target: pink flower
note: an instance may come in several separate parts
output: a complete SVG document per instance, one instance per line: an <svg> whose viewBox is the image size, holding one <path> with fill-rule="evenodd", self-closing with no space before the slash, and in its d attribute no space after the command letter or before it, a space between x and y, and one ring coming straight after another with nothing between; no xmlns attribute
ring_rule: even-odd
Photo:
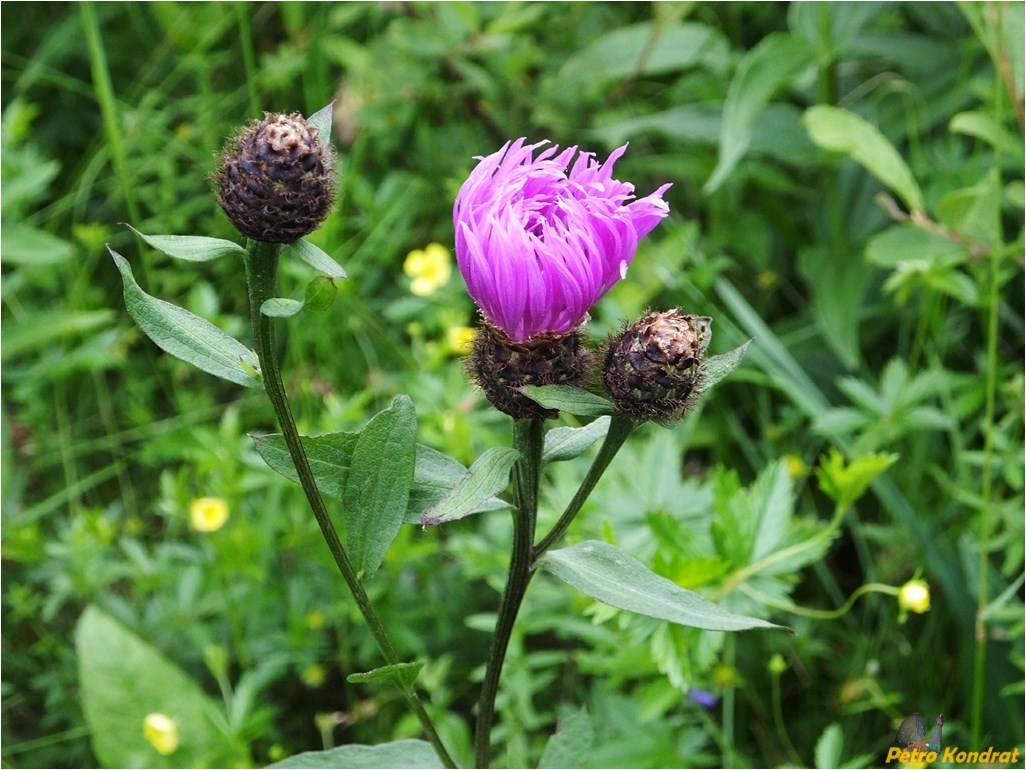
<svg viewBox="0 0 1026 770"><path fill-rule="evenodd" d="M633 199L634 186L612 178L614 162L627 150L627 144L613 151L601 166L591 153L581 152L570 166L577 146L560 151L553 145L532 158L532 153L547 141L525 146L523 137L480 160L458 193L454 208L456 257L470 294L490 322L517 343L542 334L565 335L585 321L589 309L625 276L639 242L669 211L661 196L671 185L667 183L645 198Z"/></svg>

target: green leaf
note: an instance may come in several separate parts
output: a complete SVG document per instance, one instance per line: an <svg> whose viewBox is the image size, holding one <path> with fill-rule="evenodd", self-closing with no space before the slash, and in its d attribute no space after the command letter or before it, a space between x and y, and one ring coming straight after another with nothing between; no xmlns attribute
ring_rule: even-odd
<svg viewBox="0 0 1026 770"><path fill-rule="evenodd" d="M802 122L814 142L825 149L846 154L865 168L883 184L895 192L911 211L922 211L924 207L922 192L903 158L885 136L873 125L854 113L843 109L827 105L817 105L807 110L803 115Z"/></svg>
<svg viewBox="0 0 1026 770"><path fill-rule="evenodd" d="M839 252L834 244L825 242L806 246L799 251L797 263L799 272L811 290L811 307L816 327L847 369L856 369L860 360L861 348L859 344L860 320L866 308L865 293L874 271L866 269L865 263L854 254Z"/></svg>
<svg viewBox="0 0 1026 770"><path fill-rule="evenodd" d="M78 661L81 704L92 735L92 745L97 757L104 767L232 767L252 760L231 751L229 740L214 726L225 718L216 705L192 679L150 645L94 606L88 606L80 619L75 630L75 642ZM165 758L143 736L143 721L149 713L161 713L176 721L181 739L180 748Z"/></svg>
<svg viewBox="0 0 1026 770"><path fill-rule="evenodd" d="M55 309L29 314L17 319L11 318L7 321L8 327L3 330L3 343L0 349L0 359L4 362L51 345L58 339L96 334L97 330L111 325L114 316L111 310L78 311Z"/></svg>
<svg viewBox="0 0 1026 770"><path fill-rule="evenodd" d="M778 90L794 81L815 62L815 55L808 43L799 37L784 33L774 33L765 37L742 59L728 88L721 125L718 162L710 178L702 189L707 194L714 192L730 174L749 148L757 119Z"/></svg>
<svg viewBox="0 0 1026 770"><path fill-rule="evenodd" d="M412 662L398 663L380 667L367 672L349 674L345 680L350 683L366 683L384 681L394 684L402 689L407 690L412 686L424 664L420 661Z"/></svg>
<svg viewBox="0 0 1026 770"><path fill-rule="evenodd" d="M305 238L284 246L281 253L283 257L294 257L298 258L317 270L332 278L345 279L347 275L344 269L332 258L328 254Z"/></svg>
<svg viewBox="0 0 1026 770"><path fill-rule="evenodd" d="M351 469L343 491L343 517L349 554L357 571L366 582L374 575L404 520L415 464L416 415L412 401L406 396L397 396L390 407L375 415L359 435L353 452Z"/></svg>
<svg viewBox="0 0 1026 770"><path fill-rule="evenodd" d="M1024 156L1022 141L1000 123L993 112L976 111L959 113L952 117L949 127L952 132L964 134L981 140L991 145L994 149L1011 156L1021 163Z"/></svg>
<svg viewBox="0 0 1026 770"><path fill-rule="evenodd" d="M701 374L695 389L697 395L702 395L724 379L739 366L753 340L748 340L744 344L729 352L710 357L702 363L700 368Z"/></svg>
<svg viewBox="0 0 1026 770"><path fill-rule="evenodd" d="M605 437L608 431L611 417L603 416L580 428L560 427L549 430L545 436L544 447L542 457L543 462L565 461L576 458L586 451L595 443Z"/></svg>
<svg viewBox="0 0 1026 770"><path fill-rule="evenodd" d="M326 769L324 770L368 768L404 770L414 768L421 768L433 770L443 768L442 763L429 743L418 740L402 740L374 746L356 744L338 747L325 751L302 753L267 767L272 768L293 768L303 770Z"/></svg>
<svg viewBox="0 0 1026 770"><path fill-rule="evenodd" d="M450 492L437 503L422 513L420 521L425 526L440 524L460 519L480 510L481 504L506 488L509 482L510 470L520 456L516 450L506 447L492 447L484 452L473 464Z"/></svg>
<svg viewBox="0 0 1026 770"><path fill-rule="evenodd" d="M0 232L0 254L5 265L31 265L36 266L55 265L68 259L74 252L74 245L40 229L18 222L4 222Z"/></svg>
<svg viewBox="0 0 1026 770"><path fill-rule="evenodd" d="M304 310L308 310L312 312L323 312L328 309L334 300L338 290L332 278L325 276L318 276L309 282L305 291L305 297L303 301L294 300L286 298L271 298L263 302L260 309L261 314L271 317L289 317L295 315Z"/></svg>
<svg viewBox="0 0 1026 770"><path fill-rule="evenodd" d="M243 256L246 252L244 248L232 241L202 236L148 235L143 234L127 223L121 223L154 249L174 258L197 262L208 261L229 255Z"/></svg>
<svg viewBox="0 0 1026 770"><path fill-rule="evenodd" d="M843 741L843 735L841 727L836 723L832 723L825 729L816 743L814 750L814 767L819 768L839 768L842 757Z"/></svg>
<svg viewBox="0 0 1026 770"><path fill-rule="evenodd" d="M254 354L242 344L209 322L184 309L146 294L135 282L129 262L108 246L110 252L122 276L126 306L129 314L147 336L162 349L180 359L206 372L244 386L260 388L262 383L243 367L244 360L252 367L258 366Z"/></svg>
<svg viewBox="0 0 1026 770"><path fill-rule="evenodd" d="M599 602L624 610L686 626L719 631L734 631L755 628L783 628L767 621L734 614L710 602L699 594L682 588L675 583L654 573L619 548L599 541L586 541L579 544L549 552L539 561L539 565Z"/></svg>
<svg viewBox="0 0 1026 770"><path fill-rule="evenodd" d="M449 493L467 471L464 466L449 456L423 445L417 445L413 487L410 493L405 519L406 523L419 524L421 512L434 505ZM357 432L338 432L315 437L300 437L318 487L322 494L341 501L352 462L352 454L359 436ZM298 483L298 477L281 433L261 436L251 436L258 452L267 465L285 477ZM480 511L501 509L509 505L495 497L481 503Z"/></svg>
<svg viewBox="0 0 1026 770"><path fill-rule="evenodd" d="M518 388L521 392L545 408L555 409L579 416L599 416L612 414L614 410L612 402L605 398L576 387L558 385L530 386Z"/></svg>
<svg viewBox="0 0 1026 770"><path fill-rule="evenodd" d="M561 721L557 732L549 738L539 763L539 768L568 768L585 766L594 740L594 729L586 710L581 710Z"/></svg>
<svg viewBox="0 0 1026 770"><path fill-rule="evenodd" d="M305 304L297 300L276 297L265 300L261 305L260 312L264 315L270 317L289 317L301 312Z"/></svg>
<svg viewBox="0 0 1026 770"><path fill-rule="evenodd" d="M836 448L832 447L826 458L822 460L816 471L821 490L832 499L840 510L848 510L865 492L878 476L885 472L899 459L899 455L891 453L876 453L857 458L846 465L844 455Z"/></svg>
<svg viewBox="0 0 1026 770"><path fill-rule="evenodd" d="M317 141L326 149L330 149L331 134L335 100L334 100L307 118L307 123L318 131Z"/></svg>

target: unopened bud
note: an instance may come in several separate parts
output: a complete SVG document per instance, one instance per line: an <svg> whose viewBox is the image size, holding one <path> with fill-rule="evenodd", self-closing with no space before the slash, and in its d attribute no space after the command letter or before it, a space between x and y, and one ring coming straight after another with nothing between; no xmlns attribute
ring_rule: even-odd
<svg viewBox="0 0 1026 770"><path fill-rule="evenodd" d="M263 120L255 121L229 140L218 158L218 168L214 178L217 188L219 204L231 222L245 235L254 240L272 243L291 243L316 230L326 218L335 199L337 184L332 168L334 158L331 148L318 142L318 129L312 126L298 113L288 114L266 114Z"/></svg>
<svg viewBox="0 0 1026 770"><path fill-rule="evenodd" d="M670 422L679 419L692 404L695 389L701 375L700 366L711 337L710 318L681 313L678 308L663 312L650 312L612 337L607 345L603 374L603 379L610 396L619 411L637 420L651 420Z"/></svg>

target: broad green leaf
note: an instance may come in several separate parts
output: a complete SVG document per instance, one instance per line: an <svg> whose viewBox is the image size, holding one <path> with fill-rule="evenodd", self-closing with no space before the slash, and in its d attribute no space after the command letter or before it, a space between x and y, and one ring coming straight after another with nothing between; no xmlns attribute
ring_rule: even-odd
<svg viewBox="0 0 1026 770"><path fill-rule="evenodd" d="M122 276L127 310L132 318L152 341L168 353L206 372L244 386L258 388L262 387L261 382L243 367L244 360L255 368L257 362L253 353L239 342L208 321L182 308L146 294L135 281L128 261L107 246Z"/></svg>
<svg viewBox="0 0 1026 770"><path fill-rule="evenodd" d="M545 408L555 409L579 416L598 416L611 414L614 410L612 402L605 398L576 387L557 385L547 385L543 386L523 386L519 390L527 396Z"/></svg>
<svg viewBox="0 0 1026 770"><path fill-rule="evenodd" d="M520 455L516 450L505 447L492 447L484 452L473 464L450 492L437 503L422 513L420 521L425 526L440 524L460 519L478 511L483 503L505 489L509 482L510 471Z"/></svg>
<svg viewBox="0 0 1026 770"><path fill-rule="evenodd" d="M1024 153L1022 141L996 120L995 114L991 112L976 111L959 113L952 117L949 127L952 132L964 134L981 140L991 145L994 149L1007 154L1022 161Z"/></svg>
<svg viewBox="0 0 1026 770"><path fill-rule="evenodd" d="M121 223L153 248L169 256L182 260L199 262L212 260L229 255L245 256L245 248L229 240L201 236L153 235L145 235L126 223Z"/></svg>
<svg viewBox="0 0 1026 770"><path fill-rule="evenodd" d="M321 249L306 239L301 239L284 246L281 253L283 257L296 257L331 278L347 278L346 272L337 262Z"/></svg>
<svg viewBox="0 0 1026 770"><path fill-rule="evenodd" d="M358 573L365 582L375 573L404 520L415 467L416 415L412 401L406 396L397 396L389 408L378 413L360 433L353 451L351 468L343 491L343 518L349 554Z"/></svg>
<svg viewBox="0 0 1026 770"><path fill-rule="evenodd" d="M412 686L424 664L419 661L414 662L398 663L380 667L367 672L350 674L345 680L350 683L364 683L384 681L392 683L405 690Z"/></svg>
<svg viewBox="0 0 1026 770"><path fill-rule="evenodd" d="M307 118L307 123L318 131L317 141L325 148L330 148L332 125L335 101L334 100Z"/></svg>
<svg viewBox="0 0 1026 770"><path fill-rule="evenodd" d="M738 615L713 604L699 594L682 588L675 583L654 573L619 548L599 541L586 541L579 544L549 552L539 561L539 565L595 600L613 607L686 626L719 631L734 631L755 628L783 628L767 621Z"/></svg>
<svg viewBox="0 0 1026 770"><path fill-rule="evenodd" d="M269 766L269 768L290 768L302 770L371 769L387 769L402 770L420 768L431 770L443 768L443 765L430 744L419 740L403 740L374 746L356 744L338 747L325 751L305 752Z"/></svg>
<svg viewBox="0 0 1026 770"><path fill-rule="evenodd" d="M712 175L702 189L707 194L714 192L729 175L749 148L756 121L777 91L792 83L815 62L814 51L804 39L785 33L773 33L762 39L742 60L728 88L721 125L718 161Z"/></svg>
<svg viewBox="0 0 1026 770"><path fill-rule="evenodd" d="M224 719L214 700L205 695L196 682L149 644L94 606L88 606L79 620L75 633L81 703L92 737L92 743L96 756L104 767L230 767L249 762L249 758L232 751L230 741L215 726ZM165 714L177 723L180 739L178 750L164 757L144 738L143 721L151 713Z"/></svg>
<svg viewBox="0 0 1026 770"><path fill-rule="evenodd" d="M579 456L586 451L595 443L605 437L609 429L610 417L603 415L582 428L559 427L549 430L545 436L542 458L543 462L550 462L570 460Z"/></svg>
<svg viewBox="0 0 1026 770"><path fill-rule="evenodd" d="M854 113L843 109L827 105L818 105L806 110L802 120L804 126L815 143L828 150L846 154L865 168L883 184L895 192L911 211L922 211L924 207L922 192L904 160L887 138L873 125Z"/></svg>
<svg viewBox="0 0 1026 770"><path fill-rule="evenodd" d="M451 491L467 471L464 466L449 456L423 445L417 445L413 487L410 494L404 522L419 524L421 512L434 505ZM317 485L322 494L341 501L352 460L352 456L359 434L354 432L339 432L320 436L301 437ZM279 433L262 436L251 436L258 452L270 468L298 484L298 477L283 438ZM481 503L479 511L495 510L507 507L508 503L492 498Z"/></svg>
<svg viewBox="0 0 1026 770"><path fill-rule="evenodd" d="M836 723L832 723L825 729L816 743L814 750L814 767L819 768L837 768L841 767L843 743L843 734L840 725Z"/></svg>
<svg viewBox="0 0 1026 770"><path fill-rule="evenodd" d="M74 252L74 245L40 229L18 222L4 222L0 232L0 260L6 265L30 265L34 266L53 265L67 260Z"/></svg>
<svg viewBox="0 0 1026 770"><path fill-rule="evenodd" d="M698 395L704 394L724 379L739 366L752 342L749 340L734 350L708 358L701 365L700 370L701 374L695 390Z"/></svg>
<svg viewBox="0 0 1026 770"><path fill-rule="evenodd" d="M539 763L539 768L568 768L585 766L594 741L594 729L586 711L583 709L561 721L557 732L549 738Z"/></svg>
<svg viewBox="0 0 1026 770"><path fill-rule="evenodd" d="M967 261L969 257L968 251L964 247L948 239L917 226L903 223L894 225L875 235L867 243L865 253L870 262L881 267L897 268L901 263L916 260L924 260L931 264L955 264Z"/></svg>

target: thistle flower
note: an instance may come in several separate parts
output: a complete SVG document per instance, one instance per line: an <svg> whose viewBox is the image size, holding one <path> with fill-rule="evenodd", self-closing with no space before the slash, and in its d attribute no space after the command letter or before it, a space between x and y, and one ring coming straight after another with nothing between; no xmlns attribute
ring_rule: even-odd
<svg viewBox="0 0 1026 770"><path fill-rule="evenodd" d="M316 230L325 219L335 199L337 182L331 169L334 159L330 147L318 142L318 131L298 113L286 115L267 113L263 120L255 121L229 140L218 159L218 168L214 177L220 205L231 222L245 235L254 240L272 243L291 243Z"/></svg>
<svg viewBox="0 0 1026 770"><path fill-rule="evenodd" d="M607 343L603 375L603 379L610 396L620 411L638 420L651 419L670 422L680 418L691 404L700 376L702 360L711 338L709 318L681 313L678 308L663 312L650 312L635 322L627 325Z"/></svg>
<svg viewBox="0 0 1026 770"><path fill-rule="evenodd" d="M555 145L532 155L547 142L525 145L523 137L482 159L459 190L454 207L456 257L472 299L478 304L487 320L511 341L519 344L539 335L565 335L583 323L590 308L625 276L639 242L669 211L661 196L670 187L668 183L642 199L633 199L634 186L612 178L614 163L626 152L627 144L613 151L601 166L590 152L577 153L577 146L559 152Z"/></svg>

